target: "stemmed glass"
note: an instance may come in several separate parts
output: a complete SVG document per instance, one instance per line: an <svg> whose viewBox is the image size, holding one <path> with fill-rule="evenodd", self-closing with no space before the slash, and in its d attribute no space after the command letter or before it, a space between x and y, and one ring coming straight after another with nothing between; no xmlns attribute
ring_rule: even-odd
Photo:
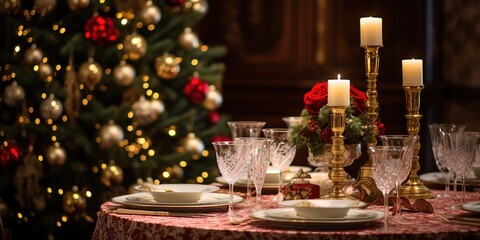
<svg viewBox="0 0 480 240"><path fill-rule="evenodd" d="M233 139L239 138L254 137L259 137L261 133L261 130L266 123L262 121L230 121L227 122ZM251 179L249 170L247 172L247 180L246 199L246 203L249 204L251 203ZM250 163L250 159L249 157L247 164L249 167Z"/></svg>
<svg viewBox="0 0 480 240"><path fill-rule="evenodd" d="M290 136L292 132L292 129L284 128L272 128L268 129L264 129L262 130L266 137L274 140L270 146L270 161L274 169L279 171L278 184L278 194L274 198L275 201L283 201L283 195L281 189L283 182L283 172L289 167L293 160L296 152L296 148L294 144L290 140Z"/></svg>
<svg viewBox="0 0 480 240"><path fill-rule="evenodd" d="M373 174L373 178L376 184L378 189L382 191L384 198L384 221L385 229L387 229L388 223L388 195L391 190L395 187L396 180L400 169L402 164L402 160L404 156L406 151L406 147L390 146L372 146L367 149L371 152L372 160Z"/></svg>
<svg viewBox="0 0 480 240"><path fill-rule="evenodd" d="M409 175L412 165L412 160L414 151L414 147L418 140L418 136L410 135L382 135L380 137L384 146L393 146L397 147L404 148L404 154L400 160L401 165L399 166L395 183L396 199L396 212L393 216L394 221L401 224L406 223L403 219L401 215L401 209L399 189L401 184L406 180Z"/></svg>
<svg viewBox="0 0 480 240"><path fill-rule="evenodd" d="M441 140L441 135L440 131L447 132L463 132L466 126L461 124L442 124L434 123L428 125L431 139L432 150L435 161L438 168L442 174L445 180L445 190L443 194L439 194L438 197L449 197L449 193L450 177L451 173L448 171L447 164L447 160L444 154L443 142Z"/></svg>
<svg viewBox="0 0 480 240"><path fill-rule="evenodd" d="M261 208L260 199L263 186L265 179L266 174L270 161L270 146L273 140L268 138L251 138L249 141L251 142L250 146L251 156L252 156L251 163L249 168L250 174L254 183L256 192L256 201L255 210L260 210Z"/></svg>
<svg viewBox="0 0 480 240"><path fill-rule="evenodd" d="M464 201L465 193L465 178L467 174L471 171L472 165L475 158L475 152L478 144L477 143L480 137L480 132L470 132L450 133L446 133L441 131L444 149L444 152L448 160L448 165L449 171L453 172L454 176L454 189L452 205L447 209L458 209L456 194L457 190L457 182L459 175L462 179L462 202Z"/></svg>
<svg viewBox="0 0 480 240"><path fill-rule="evenodd" d="M245 158L245 153L248 149L249 143L246 141L237 140L235 141L224 141L212 142L216 153L216 158L219 169L222 176L228 183L229 187L229 196L230 194L229 203L228 216L230 221L236 221L239 217L233 210L233 191L235 182L239 179L246 169L247 165L247 158Z"/></svg>

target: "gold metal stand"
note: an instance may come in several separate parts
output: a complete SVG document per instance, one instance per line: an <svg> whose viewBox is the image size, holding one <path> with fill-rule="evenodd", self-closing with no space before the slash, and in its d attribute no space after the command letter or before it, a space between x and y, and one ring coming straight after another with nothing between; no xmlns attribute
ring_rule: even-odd
<svg viewBox="0 0 480 240"><path fill-rule="evenodd" d="M367 100L366 104L368 120L369 120L368 127L373 133L372 138L367 140L369 146L376 146L377 142L376 137L378 129L375 123L378 117L377 85L376 85L380 60L379 57L378 51L381 46L362 46L365 51L365 66L367 81L367 89L366 94ZM367 162L361 167L357 177L359 179L358 184L360 192L359 199L366 202L370 202L382 196L381 191L377 188L373 178L372 157L369 155Z"/></svg>
<svg viewBox="0 0 480 240"><path fill-rule="evenodd" d="M434 197L430 189L423 185L423 184L419 179L417 173L420 168L419 162L419 158L418 154L420 149L420 144L418 140L417 143L414 147L414 151L412 161L412 166L410 174L408 181L403 184L400 188L400 195L410 199L416 199L421 198L425 199ZM420 128L420 120L422 116L419 112L420 106L420 97L423 86L404 86L406 101L407 114L405 116L407 120L407 127L409 135L418 135Z"/></svg>
<svg viewBox="0 0 480 240"><path fill-rule="evenodd" d="M332 112L331 119L331 127L334 134L332 137L332 146L331 151L333 155L331 162L332 167L329 173L329 178L333 183L333 187L330 193L323 198L330 199L354 199L354 197L348 195L343 191L342 187L344 182L346 178L346 173L343 167L345 160L343 156L345 150L343 133L345 129L346 120L345 111L347 106L329 106Z"/></svg>

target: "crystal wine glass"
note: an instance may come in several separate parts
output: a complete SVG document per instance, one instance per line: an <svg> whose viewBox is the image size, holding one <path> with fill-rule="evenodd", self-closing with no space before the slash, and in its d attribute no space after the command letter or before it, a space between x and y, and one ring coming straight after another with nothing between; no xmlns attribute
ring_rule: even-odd
<svg viewBox="0 0 480 240"><path fill-rule="evenodd" d="M233 139L237 138L254 137L259 137L261 133L261 130L266 123L262 121L230 121L227 122ZM251 181L250 172L247 171L247 180L246 199L246 203L249 204L251 203ZM250 159L248 159L247 165L250 166Z"/></svg>
<svg viewBox="0 0 480 240"><path fill-rule="evenodd" d="M477 143L480 138L480 132L470 132L450 133L446 133L441 131L442 137L443 142L444 141L444 152L449 162L448 164L449 170L454 173L454 189L452 205L447 209L458 209L456 194L457 190L457 183L458 177L462 177L462 202L464 201L465 191L465 178L467 174L471 171L472 165L475 158L475 153L478 143Z"/></svg>
<svg viewBox="0 0 480 240"><path fill-rule="evenodd" d="M279 171L278 184L278 194L274 198L275 201L283 201L283 195L281 191L281 188L283 184L283 172L289 167L293 160L296 153L296 149L295 145L291 142L290 137L293 129L283 128L272 128L268 129L264 129L262 130L267 138L274 140L270 146L270 161L274 169Z"/></svg>
<svg viewBox="0 0 480 240"><path fill-rule="evenodd" d="M216 158L219 169L222 176L228 183L229 187L229 196L230 194L229 203L228 215L230 222L235 221L239 218L237 214L233 211L233 191L235 183L244 172L247 166L247 158L245 158L245 152L247 149L249 143L245 141L238 140L234 141L224 141L212 142L216 153Z"/></svg>
<svg viewBox="0 0 480 240"><path fill-rule="evenodd" d="M301 124L303 120L304 117L298 116L291 116L287 117L283 117L282 119L286 124L288 128L292 128Z"/></svg>
<svg viewBox="0 0 480 240"><path fill-rule="evenodd" d="M263 186L265 180L267 169L269 165L270 161L270 146L273 140L268 138L252 138L249 140L251 143L249 147L252 155L251 163L249 169L253 182L255 186L256 194L256 199L255 210L260 210L261 208L260 200Z"/></svg>
<svg viewBox="0 0 480 240"><path fill-rule="evenodd" d="M438 197L449 197L450 173L447 167L446 168L447 160L444 155L442 142L441 139L440 131L447 132L463 132L466 126L461 124L450 124L434 123L428 125L431 139L432 150L435 161L438 168L442 174L445 180L445 190L443 194L439 194Z"/></svg>
<svg viewBox="0 0 480 240"><path fill-rule="evenodd" d="M373 146L368 148L368 151L370 151L372 157L373 177L378 189L382 191L384 199L384 223L385 229L387 229L388 223L388 195L391 190L395 187L395 184L399 170L401 167L401 160L405 153L406 147L390 146Z"/></svg>
<svg viewBox="0 0 480 240"><path fill-rule="evenodd" d="M418 140L418 136L408 135L382 135L380 137L384 146L394 146L404 148L404 154L400 160L401 164L399 167L397 177L395 182L396 200L396 212L393 216L393 220L397 223L403 224L406 223L403 219L401 215L401 208L399 190L401 184L406 180L409 175L412 165L412 160L414 151L414 147Z"/></svg>

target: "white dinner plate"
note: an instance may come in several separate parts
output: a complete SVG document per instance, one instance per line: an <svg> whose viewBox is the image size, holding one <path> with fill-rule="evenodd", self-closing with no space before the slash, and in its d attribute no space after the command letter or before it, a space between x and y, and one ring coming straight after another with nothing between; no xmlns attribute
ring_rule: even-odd
<svg viewBox="0 0 480 240"><path fill-rule="evenodd" d="M480 213L480 201L475 201L473 202L464 203L461 207L462 209L467 211L476 213Z"/></svg>
<svg viewBox="0 0 480 240"><path fill-rule="evenodd" d="M228 207L229 201L229 195L221 193L204 193L199 201L195 203L161 203L154 201L152 196L145 192L140 193L136 193L118 196L111 199L112 202L124 205L131 208L154 210L182 211L201 210L212 210L221 208ZM234 204L241 203L244 199L237 195L233 195L233 200Z"/></svg>
<svg viewBox="0 0 480 240"><path fill-rule="evenodd" d="M440 186L444 186L445 182L445 178L441 172L433 172L429 173L421 174L419 177L422 182L433 184L437 184ZM480 179L476 177L473 173L474 172L470 172L467 176L466 181L466 186L471 187L480 187ZM461 180L457 181L461 184ZM452 178L451 183L453 183L453 179Z"/></svg>
<svg viewBox="0 0 480 240"><path fill-rule="evenodd" d="M273 223L277 226L287 227L308 228L340 228L344 229L349 228L354 228L363 226L367 226L375 223L379 220L383 219L384 215L381 211L369 210L362 210L352 209L352 213L364 213L367 217L339 219L332 220L330 219L311 219L297 216L293 208L275 208L277 209L272 209L257 211L252 214L252 217L258 219Z"/></svg>

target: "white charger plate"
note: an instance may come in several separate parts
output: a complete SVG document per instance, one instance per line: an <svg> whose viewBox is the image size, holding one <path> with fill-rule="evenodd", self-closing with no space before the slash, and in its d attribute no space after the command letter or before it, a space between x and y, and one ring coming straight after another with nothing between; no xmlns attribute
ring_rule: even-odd
<svg viewBox="0 0 480 240"><path fill-rule="evenodd" d="M293 208L275 208L277 209L272 209L257 211L252 214L252 217L261 220L273 223L277 226L287 227L306 228L326 228L345 229L366 226L374 224L379 220L383 219L384 215L381 211L369 210L360 210L352 209L352 213L355 212L362 212L366 214L372 215L372 217L355 219L341 219L337 220L323 219L310 219L297 216Z"/></svg>
<svg viewBox="0 0 480 240"><path fill-rule="evenodd" d="M471 212L476 213L480 213L480 201L475 201L473 202L464 203L461 207L462 209Z"/></svg>
<svg viewBox="0 0 480 240"><path fill-rule="evenodd" d="M176 211L211 210L228 207L229 203L229 195L221 193L204 193L199 201L195 203L161 203L154 201L152 196L146 192L136 193L118 196L111 199L112 202L116 203L121 204L130 208L142 209L149 210L159 210ZM238 204L244 200L243 198L237 195L233 195L233 200L234 204Z"/></svg>

